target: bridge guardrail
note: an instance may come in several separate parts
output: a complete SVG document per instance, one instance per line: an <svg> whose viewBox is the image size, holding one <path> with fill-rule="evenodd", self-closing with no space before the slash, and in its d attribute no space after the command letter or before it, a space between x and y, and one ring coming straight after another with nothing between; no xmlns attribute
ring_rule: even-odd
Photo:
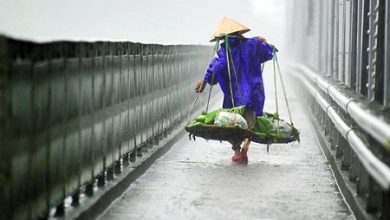
<svg viewBox="0 0 390 220"><path fill-rule="evenodd" d="M382 218L387 215L390 190L389 139L388 133L390 130L390 124L383 120L366 108L364 104L359 102L358 98L348 95L348 89L344 88L337 83L316 74L309 68L303 65L291 65L290 69L298 84L302 85L302 92L309 95L306 99L311 113L319 127L324 132L321 132L329 143L328 149L332 156L336 158L335 163L340 167L332 167L347 173L346 179L337 181L348 181L349 191L342 187L341 188L350 205L359 219L368 219L373 218L379 213Z"/></svg>
<svg viewBox="0 0 390 220"><path fill-rule="evenodd" d="M347 200L358 219L376 218L383 219L390 219L389 169L390 163L390 68L389 40L390 32L390 2L381 0L325 0L321 1L303 0L288 3L288 36L292 62L300 65L294 67L294 71L304 75L303 84L313 86L308 89L314 96L308 95L308 100L317 128L323 132L317 132L325 145L329 142L329 151L328 155L335 163L332 167L335 171L336 177Z"/></svg>
<svg viewBox="0 0 390 220"><path fill-rule="evenodd" d="M55 207L58 215L63 215L66 199L71 198L71 205L78 206L81 195L92 196L96 187L103 186L126 166L132 163L145 152L170 132L187 114L194 96L193 89L194 82L200 79L208 63L211 49L205 46L173 45L168 46L127 42L64 42L36 43L16 40L0 36L0 200L0 219L26 219L48 216L51 208Z"/></svg>
<svg viewBox="0 0 390 220"><path fill-rule="evenodd" d="M372 136L388 150L390 151L390 123L389 123L382 119L380 119L384 117L377 114L373 114L373 111L368 109L365 105L360 103L357 99L347 95L340 91L337 86L337 83L330 83L325 79L319 75L315 73L304 65L298 65L298 70L305 75L305 77L313 83L325 93L331 97L333 101L337 103L340 108L346 113L350 115L354 120L364 131L368 133Z"/></svg>

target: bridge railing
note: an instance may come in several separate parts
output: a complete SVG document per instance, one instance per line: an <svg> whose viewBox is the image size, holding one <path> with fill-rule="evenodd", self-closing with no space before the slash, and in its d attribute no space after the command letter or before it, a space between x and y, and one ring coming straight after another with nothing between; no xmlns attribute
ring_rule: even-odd
<svg viewBox="0 0 390 220"><path fill-rule="evenodd" d="M316 128L322 130L318 135L324 139L325 150L330 160L335 160L331 163L340 187L351 208L359 219L377 218L384 219L390 219L390 116L389 112L390 94L390 56L389 52L390 34L390 5L389 1L373 0L328 0L324 1L305 0L289 4L291 20L289 32L291 36L291 51L298 51L294 53L296 64L292 65L291 71L295 73L297 81L308 95L306 99Z"/></svg>
<svg viewBox="0 0 390 220"><path fill-rule="evenodd" d="M389 52L390 32L390 25L388 21L390 17L390 2L380 0L327 0L323 1L305 0L289 3L291 20L289 30L294 60L291 70L307 95L307 101L317 128L322 131L318 136L324 137L328 159L334 158L333 170L343 193L349 204L359 219L377 218L390 219L390 116L389 112L390 92L390 56Z"/></svg>
<svg viewBox="0 0 390 220"><path fill-rule="evenodd" d="M327 0L316 3L312 0L305 0L297 3L289 3L291 8L291 17L288 31L289 35L290 43L296 51L302 51L302 53L295 53L296 60L305 64L320 74L331 78L344 84L368 101L388 109L390 105L390 49L389 45L390 25L388 21L390 17L389 1L375 0Z"/></svg>
<svg viewBox="0 0 390 220"><path fill-rule="evenodd" d="M194 97L193 90L194 82L200 79L207 65L211 50L204 46L178 45L167 46L126 42L56 42L40 44L0 37L0 203L0 218L28 219L48 216L50 208L56 207L57 215L63 215L65 199L71 197L71 205L77 206L81 195L92 196L96 187L103 186L126 166L132 163L146 151L160 140L186 117Z"/></svg>

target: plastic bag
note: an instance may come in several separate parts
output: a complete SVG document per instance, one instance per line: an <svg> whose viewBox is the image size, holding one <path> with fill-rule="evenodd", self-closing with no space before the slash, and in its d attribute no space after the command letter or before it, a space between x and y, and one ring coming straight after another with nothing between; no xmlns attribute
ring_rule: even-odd
<svg viewBox="0 0 390 220"><path fill-rule="evenodd" d="M273 125L273 129L272 127L271 132L277 134L279 137L288 138L292 136L292 129L291 125L290 125L286 122L282 120L279 121L279 122L275 120L272 124Z"/></svg>
<svg viewBox="0 0 390 220"><path fill-rule="evenodd" d="M216 117L214 123L214 125L221 126L239 126L239 127L247 129L248 127L246 120L239 114L226 112L219 112Z"/></svg>

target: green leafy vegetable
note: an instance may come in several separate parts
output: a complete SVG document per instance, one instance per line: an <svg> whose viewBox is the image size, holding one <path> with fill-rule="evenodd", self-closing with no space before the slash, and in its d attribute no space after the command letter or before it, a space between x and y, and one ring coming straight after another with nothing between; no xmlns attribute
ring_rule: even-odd
<svg viewBox="0 0 390 220"><path fill-rule="evenodd" d="M193 127L202 126L204 125L202 122L194 121L189 124L188 125L189 128Z"/></svg>
<svg viewBox="0 0 390 220"><path fill-rule="evenodd" d="M204 123L207 124L213 124L216 117L219 112L223 110L219 109L217 110L215 110L208 113L205 118Z"/></svg>
<svg viewBox="0 0 390 220"><path fill-rule="evenodd" d="M204 123L205 121L206 115L202 114L198 116L195 120L198 122Z"/></svg>
<svg viewBox="0 0 390 220"><path fill-rule="evenodd" d="M256 122L255 126L256 130L264 133L268 133L273 127L272 125L272 121L266 116L261 116L256 118Z"/></svg>
<svg viewBox="0 0 390 220"><path fill-rule="evenodd" d="M259 138L272 139L274 140L280 138L293 138L298 140L299 142L299 132L293 125L288 123L283 120L280 119L278 114L276 113L266 113L266 111L263 115L256 118L255 133Z"/></svg>
<svg viewBox="0 0 390 220"><path fill-rule="evenodd" d="M239 114L243 116L244 115L245 107L246 106L238 106L238 107L227 109L223 109L226 110L227 112Z"/></svg>

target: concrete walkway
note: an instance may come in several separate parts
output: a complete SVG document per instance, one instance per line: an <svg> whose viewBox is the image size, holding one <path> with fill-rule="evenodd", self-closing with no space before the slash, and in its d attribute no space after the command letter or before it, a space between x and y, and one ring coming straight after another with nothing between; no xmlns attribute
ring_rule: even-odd
<svg viewBox="0 0 390 220"><path fill-rule="evenodd" d="M233 152L228 144L200 139L191 142L186 135L176 143L169 152L157 161L145 174L129 187L128 191L120 198L102 215L100 219L231 219L354 219L340 194L330 169L321 151L316 138L305 111L299 103L299 96L289 93L289 98L295 124L301 131L301 144L295 143L280 145L271 145L269 154L266 150L266 145L252 144L249 154L249 161L248 165L233 164L230 160ZM269 111L274 111L272 98L267 101L265 109ZM284 110L282 117L287 118ZM271 90L266 94L273 94Z"/></svg>

